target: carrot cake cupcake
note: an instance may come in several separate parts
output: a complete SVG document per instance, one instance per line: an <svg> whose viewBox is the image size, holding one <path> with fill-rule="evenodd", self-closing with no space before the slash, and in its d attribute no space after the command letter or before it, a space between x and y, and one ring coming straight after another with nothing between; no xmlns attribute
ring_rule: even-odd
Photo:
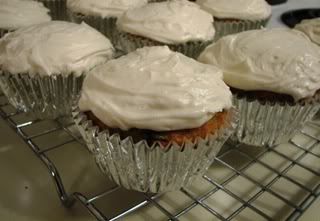
<svg viewBox="0 0 320 221"><path fill-rule="evenodd" d="M79 109L74 110L74 119L101 169L118 184L126 188L144 192L162 192L170 190L177 190L183 186L188 185L208 168L222 145L231 133L236 113L232 109L231 92L222 80L222 74L220 70L214 67L200 63L179 53L171 51L165 45L155 47L145 47L93 69L85 80L79 104Z"/></svg>
<svg viewBox="0 0 320 221"><path fill-rule="evenodd" d="M200 9L200 7L194 3L184 0L173 0L171 1L150 3L141 7L129 10L118 19L117 24L120 33L121 46L126 53L145 46L166 45L172 50L180 52L190 57L197 57L202 50L214 40L215 31L213 25L213 19L210 14Z"/></svg>
<svg viewBox="0 0 320 221"><path fill-rule="evenodd" d="M47 22L51 20L51 18L48 14L50 10L43 6L43 4L35 1L17 0L0 0L0 38L6 33L16 30L20 28L44 22Z"/></svg>
<svg viewBox="0 0 320 221"><path fill-rule="evenodd" d="M222 69L224 76L224 81L230 86L234 96L234 103L240 112L240 120L234 138L240 142L252 145L264 145L271 146L288 141L305 122L312 118L319 108L320 91L320 52L319 47L310 41L303 33L288 29L271 29L267 30L257 30L249 31L227 36L222 38L217 42L209 46L200 56L198 60L207 64L212 64Z"/></svg>
<svg viewBox="0 0 320 221"><path fill-rule="evenodd" d="M69 14L71 21L78 23L85 22L99 31L105 35L111 40L113 44L117 46L117 42L116 27L116 21L123 13L129 9L147 4L148 0L67 0L67 6Z"/></svg>
<svg viewBox="0 0 320 221"><path fill-rule="evenodd" d="M212 14L215 20L214 24L217 32L216 39L226 35L240 32L253 29L259 29L265 27L268 21L271 16L271 6L264 0L197 0L196 3L200 5L202 9L203 9Z"/></svg>
<svg viewBox="0 0 320 221"><path fill-rule="evenodd" d="M97 31L84 23L79 25L73 23L58 21L52 21L26 27L10 33L0 39L0 86L12 105L18 109L33 114L35 117L44 119L49 118L54 118L71 114L71 110L72 104L78 96L81 88L83 79L88 71L94 67L107 61L113 56L113 48L109 40Z"/></svg>
<svg viewBox="0 0 320 221"><path fill-rule="evenodd" d="M301 31L307 35L310 39L312 41L316 44L320 46L320 18L313 18L315 19L310 19L304 20L300 23L295 26L295 29Z"/></svg>
<svg viewBox="0 0 320 221"><path fill-rule="evenodd" d="M312 19L308 19L304 20L300 23L295 26L295 30L301 31L302 32L308 36L312 42L313 42L319 46L320 46L320 18L316 18ZM319 113L315 116L318 118L320 118L320 111L317 112ZM320 48L319 49L320 51Z"/></svg>

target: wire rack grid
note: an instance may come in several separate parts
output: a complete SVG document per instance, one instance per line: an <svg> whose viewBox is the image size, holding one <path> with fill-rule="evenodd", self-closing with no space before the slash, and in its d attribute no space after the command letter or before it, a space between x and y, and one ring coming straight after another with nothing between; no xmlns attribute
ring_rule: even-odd
<svg viewBox="0 0 320 221"><path fill-rule="evenodd" d="M139 196L137 200L119 208L115 211L105 211L100 205L112 201L111 196L115 195L124 190L114 184L101 193L86 194L79 192L67 192L59 171L49 156L50 152L75 142L84 146L82 141L74 130L73 124L63 124L58 120L54 121L56 126L38 130L32 134L26 133L26 129L35 128L43 121L33 119L15 111L2 94L0 94L0 115L15 132L20 136L47 168L49 173L53 180L59 197L64 206L70 207L76 202L80 203L99 221L111 221L127 219L139 213L143 213L148 209L155 210L161 214L164 220L192 220L189 215L194 211L201 210L205 215L203 220L240 220L244 211L249 211L254 220L297 220L320 195L320 168L314 162L320 162L320 122L311 122L299 132L300 141L293 139L285 147L261 148L255 148L243 146L234 147L226 146L216 158L214 164L207 173L193 186L176 192L180 193L167 193L162 195L153 195L141 193L134 193ZM56 132L63 131L69 136L63 142L50 146L39 146L34 140ZM172 209L165 203L167 199L176 194L180 194L186 199L182 205L178 205ZM240 179L244 180L251 185L250 191L243 194L236 185L233 185L234 181ZM268 210L268 205L262 204L266 195L272 198L277 202L271 210L278 207L282 209L281 212ZM286 192L276 187L280 181L295 187L293 192ZM232 209L224 208L218 202L227 198L236 202ZM308 179L301 179L295 176L297 169L308 175ZM268 170L269 175L262 177L252 175L251 171L259 171L258 174ZM224 168L228 175L222 175L218 173L216 168ZM270 163L267 158L272 155L275 159ZM276 159L281 159L281 164L277 163ZM199 186L206 186L203 189L199 190ZM310 165L310 159L315 160ZM290 145L291 151L287 151Z"/></svg>

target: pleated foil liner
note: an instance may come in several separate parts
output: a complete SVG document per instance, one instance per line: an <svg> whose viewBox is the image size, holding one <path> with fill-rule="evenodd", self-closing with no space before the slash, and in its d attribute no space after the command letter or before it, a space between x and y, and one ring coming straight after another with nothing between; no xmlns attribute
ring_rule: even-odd
<svg viewBox="0 0 320 221"><path fill-rule="evenodd" d="M77 13L73 13L72 11L68 10L67 9L68 16L70 21L80 24L82 22L84 22L97 30L108 38L117 49L121 49L119 45L119 38L117 34L117 30L116 25L117 17L108 17L104 18L96 16L87 16Z"/></svg>
<svg viewBox="0 0 320 221"><path fill-rule="evenodd" d="M70 74L67 76L60 75L46 76L31 76L28 74L20 74L0 73L0 87L12 105L20 111L26 112L39 119L54 119L60 117L71 116L72 107L76 99L78 99L84 78L84 74L77 76Z"/></svg>
<svg viewBox="0 0 320 221"><path fill-rule="evenodd" d="M197 58L200 54L205 48L207 46L213 42L211 41L192 41L182 44L167 44L143 37L119 31L120 44L122 49L125 53L128 53L134 51L138 48L141 48L145 46L162 46L167 45L172 51L176 51L181 53L189 57L193 58Z"/></svg>
<svg viewBox="0 0 320 221"><path fill-rule="evenodd" d="M241 32L249 30L261 29L265 27L269 21L269 17L268 19L254 21L246 20L229 20L215 19L214 21L214 25L216 32L215 37L215 41L219 39L224 36Z"/></svg>
<svg viewBox="0 0 320 221"><path fill-rule="evenodd" d="M286 142L293 137L298 130L300 130L306 121L311 120L320 108L320 102L313 102L301 104L302 103L291 104L283 102L263 102L256 100L252 100L246 97L239 98L235 94L233 100L234 106L239 110L239 122L236 128L235 133L231 136L231 140L234 142L242 143L254 146L274 146L278 144Z"/></svg>
<svg viewBox="0 0 320 221"><path fill-rule="evenodd" d="M156 193L176 190L189 185L200 176L204 174L213 161L215 157L224 143L233 132L238 115L234 110L230 111L228 117L228 123L213 135L209 135L206 139L199 138L195 143L187 142L180 146L175 143L171 143L167 147L163 147L159 142L155 142L152 146L148 145L146 139L134 144L132 137L121 139L119 134L110 135L108 130L100 131L98 127L92 125L91 121L87 120L87 116L81 112L76 108L73 113L73 118L89 149L94 156L96 162L101 171L119 185L125 188L142 192L149 192Z"/></svg>
<svg viewBox="0 0 320 221"><path fill-rule="evenodd" d="M68 17L66 11L66 0L36 0L43 3L45 7L47 7L50 11L50 15L53 21L54 20L63 20L67 21L68 19Z"/></svg>

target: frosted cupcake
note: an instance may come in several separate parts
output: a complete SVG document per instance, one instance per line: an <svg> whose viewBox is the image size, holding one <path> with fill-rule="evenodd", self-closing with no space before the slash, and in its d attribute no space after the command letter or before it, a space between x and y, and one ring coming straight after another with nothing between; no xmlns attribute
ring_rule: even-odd
<svg viewBox="0 0 320 221"><path fill-rule="evenodd" d="M316 18L314 19L310 19L304 20L300 23L295 26L295 30L301 31L302 32L308 36L312 42L313 42L319 46L320 46L320 18ZM320 118L320 111L318 111L317 118Z"/></svg>
<svg viewBox="0 0 320 221"><path fill-rule="evenodd" d="M116 26L116 21L123 13L129 9L147 4L148 0L67 0L67 7L69 14L70 19L74 22L79 23L84 21L91 26L98 30L105 35L111 40L114 45L118 45L117 41Z"/></svg>
<svg viewBox="0 0 320 221"><path fill-rule="evenodd" d="M0 0L0 38L6 33L16 30L23 27L44 22L47 22L51 20L50 16L48 14L49 10L42 5L44 4L37 2L33 1L19 0Z"/></svg>
<svg viewBox="0 0 320 221"><path fill-rule="evenodd" d="M94 67L107 61L113 56L113 48L109 40L97 31L84 23L80 25L66 22L54 21L26 27L10 33L4 36L0 41L0 86L12 105L18 109L32 114L36 117L41 119L54 118L67 115L71 113L72 104L79 94L83 80L87 72Z"/></svg>
<svg viewBox="0 0 320 221"><path fill-rule="evenodd" d="M229 89L222 80L222 74L220 70L212 66L202 64L179 53L170 51L166 46L146 47L111 61L92 70L85 80L79 104L80 110L76 109L74 113L74 119L83 137L93 154L101 170L108 175L118 184L126 188L144 192L162 192L170 190L176 190L191 183L196 178L204 173L227 138L231 134L235 116L232 110L231 93Z"/></svg>
<svg viewBox="0 0 320 221"><path fill-rule="evenodd" d="M126 52L134 51L136 48L140 48L144 46L167 45L171 50L180 52L190 57L197 57L199 54L214 38L215 31L213 25L213 19L210 14L200 9L200 7L194 3L183 0L173 0L171 1L155 3L150 3L142 7L129 10L120 17L117 22L117 26L120 32L120 37L122 49Z"/></svg>
<svg viewBox="0 0 320 221"><path fill-rule="evenodd" d="M265 26L271 16L271 6L264 0L197 0L196 3L200 5L202 9L203 9L212 14L215 20L214 24L217 32L216 39L226 35L254 29L259 29Z"/></svg>
<svg viewBox="0 0 320 221"><path fill-rule="evenodd" d="M66 20L68 19L66 11L66 0L37 0L35 1L42 2L45 6L46 7L50 9L50 14L53 20Z"/></svg>
<svg viewBox="0 0 320 221"><path fill-rule="evenodd" d="M307 35L310 39L312 41L316 44L320 46L320 18L314 18L316 19L312 19L304 20L300 23L295 26L295 29L301 31Z"/></svg>
<svg viewBox="0 0 320 221"><path fill-rule="evenodd" d="M257 146L262 145L271 146L288 141L305 122L312 118L319 108L320 90L320 52L319 47L312 43L303 33L287 29L271 29L269 30L257 30L244 32L237 34L224 37L214 44L210 45L199 57L199 61L217 66L223 70L224 76L224 81L230 86L234 96L234 103L240 112L240 120L233 138L239 142Z"/></svg>

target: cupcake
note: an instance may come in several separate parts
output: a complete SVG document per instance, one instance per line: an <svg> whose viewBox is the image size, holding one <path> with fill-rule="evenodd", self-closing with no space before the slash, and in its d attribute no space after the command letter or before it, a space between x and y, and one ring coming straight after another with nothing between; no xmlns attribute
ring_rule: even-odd
<svg viewBox="0 0 320 221"><path fill-rule="evenodd" d="M83 80L87 72L94 67L105 62L113 56L113 48L109 40L97 31L84 23L79 25L77 24L59 21L51 21L19 29L6 35L0 39L0 86L11 104L18 109L30 113L36 117L42 119L51 119L71 114L72 104L79 94Z"/></svg>
<svg viewBox="0 0 320 221"><path fill-rule="evenodd" d="M50 9L50 14L53 20L66 20L68 19L66 11L66 0L37 0L35 1L42 2L45 6L46 7Z"/></svg>
<svg viewBox="0 0 320 221"><path fill-rule="evenodd" d="M0 39L5 34L23 27L49 21L52 20L48 14L49 10L42 5L44 4L37 2L33 1L19 0L0 0Z"/></svg>
<svg viewBox="0 0 320 221"><path fill-rule="evenodd" d="M310 39L312 41L319 46L320 46L320 18L313 18L315 19L310 19L304 20L300 23L295 26L295 29L299 31L301 31L307 35Z"/></svg>
<svg viewBox="0 0 320 221"><path fill-rule="evenodd" d="M300 129L305 122L312 118L319 108L320 90L320 52L319 47L307 39L305 35L302 33L288 29L271 29L269 30L257 30L249 31L227 36L222 38L217 42L209 46L200 56L198 60L207 64L212 64L219 67L223 71L225 83L230 86L234 96L234 105L239 109L240 115L240 120L235 133L232 139L246 144L258 146L271 146L287 141L292 138L296 131Z"/></svg>
<svg viewBox="0 0 320 221"><path fill-rule="evenodd" d="M70 18L72 22L80 23L84 21L88 24L96 29L108 37L112 42L116 46L118 46L116 24L117 19L126 11L129 9L147 4L148 0L67 0L67 5L68 13Z"/></svg>
<svg viewBox="0 0 320 221"><path fill-rule="evenodd" d="M308 36L312 42L313 42L319 46L320 46L320 18L316 18L312 19L308 19L304 20L300 23L295 26L295 30L301 31L302 32ZM320 112L319 110L316 116L316 117L320 119Z"/></svg>
<svg viewBox="0 0 320 221"><path fill-rule="evenodd" d="M120 17L117 22L117 26L119 30L121 45L122 49L126 52L134 51L137 48L145 46L167 45L171 50L180 52L190 57L197 57L202 50L209 44L212 42L215 32L213 25L213 19L210 14L200 9L200 7L194 3L183 0L173 0L171 1L150 3L141 7L129 10Z"/></svg>
<svg viewBox="0 0 320 221"><path fill-rule="evenodd" d="M271 6L264 0L197 0L196 3L200 5L202 9L203 9L212 14L215 20L214 24L216 29L216 40L223 36L244 31L249 30L255 29L259 29L265 26L271 16Z"/></svg>
<svg viewBox="0 0 320 221"><path fill-rule="evenodd" d="M73 114L75 122L101 170L118 184L126 188L144 192L161 192L178 189L189 184L199 176L203 174L213 161L215 156L232 131L235 117L231 102L232 96L229 89L222 80L222 74L220 70L212 66L202 64L177 52L170 51L167 46L154 46L140 49L93 69L85 80L79 104Z"/></svg>

